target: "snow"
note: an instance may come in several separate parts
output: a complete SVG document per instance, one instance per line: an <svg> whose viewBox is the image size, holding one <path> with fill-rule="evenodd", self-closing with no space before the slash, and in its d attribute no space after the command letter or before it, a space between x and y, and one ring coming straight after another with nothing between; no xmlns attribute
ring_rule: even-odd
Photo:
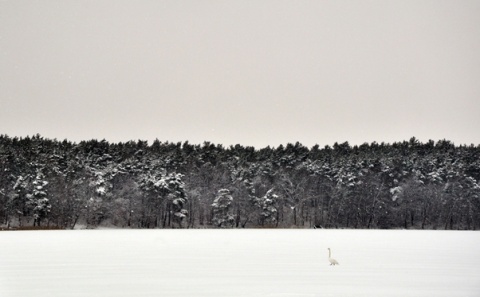
<svg viewBox="0 0 480 297"><path fill-rule="evenodd" d="M218 297L331 296L407 296L412 297L449 296L480 296L480 233L473 231L421 231L399 230L394 231L340 230L278 230L263 229L259 230L97 230L0 232L0 297L34 296L38 297L109 296L201 296ZM329 247L340 266L329 266L328 253Z"/></svg>
<svg viewBox="0 0 480 297"><path fill-rule="evenodd" d="M103 186L101 186L96 189L96 193L100 195L105 195L106 193L106 188Z"/></svg>

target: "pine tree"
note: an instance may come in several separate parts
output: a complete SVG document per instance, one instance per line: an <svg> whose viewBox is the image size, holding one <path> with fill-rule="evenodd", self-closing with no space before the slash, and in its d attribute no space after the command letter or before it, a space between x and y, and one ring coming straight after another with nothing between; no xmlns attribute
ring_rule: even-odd
<svg viewBox="0 0 480 297"><path fill-rule="evenodd" d="M171 206L174 217L173 218L180 228L183 221L187 216L188 212L185 208L187 202L187 198L185 190L185 184L182 180L183 175L178 173L171 173L164 178L166 184L168 188L168 193L167 198Z"/></svg>
<svg viewBox="0 0 480 297"><path fill-rule="evenodd" d="M258 199L258 205L261 209L260 217L261 225L264 226L273 226L277 221L278 210L277 209L277 202L279 198L278 195L274 194L274 188L268 190L266 194L262 197Z"/></svg>
<svg viewBox="0 0 480 297"><path fill-rule="evenodd" d="M31 210L34 220L34 226L40 226L43 219L47 217L51 210L51 205L49 201L46 187L48 183L45 178L41 171L38 171L35 178L32 183L33 186L30 193L26 195L27 201L27 205Z"/></svg>
<svg viewBox="0 0 480 297"><path fill-rule="evenodd" d="M233 198L228 189L220 189L214 201L211 205L213 209L213 220L214 224L218 227L232 227L234 224L234 216L231 211L232 201L233 203Z"/></svg>

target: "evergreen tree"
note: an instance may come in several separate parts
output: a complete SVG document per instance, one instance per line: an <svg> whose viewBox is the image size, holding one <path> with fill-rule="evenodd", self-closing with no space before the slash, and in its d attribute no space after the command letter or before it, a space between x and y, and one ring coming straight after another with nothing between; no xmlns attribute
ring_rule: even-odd
<svg viewBox="0 0 480 297"><path fill-rule="evenodd" d="M277 202L279 198L278 195L274 194L274 189L269 189L266 194L257 200L258 205L261 210L261 214L260 212L261 217L260 221L262 226L274 226L277 222L278 211L277 208Z"/></svg>
<svg viewBox="0 0 480 297"><path fill-rule="evenodd" d="M212 204L213 214L213 220L214 224L218 227L232 227L234 224L234 216L231 210L233 198L228 189L220 189L217 195Z"/></svg>
<svg viewBox="0 0 480 297"><path fill-rule="evenodd" d="M51 206L49 201L46 186L47 188L48 183L45 178L41 171L38 171L35 178L32 183L31 192L26 195L27 201L27 207L29 207L33 215L34 222L33 225L36 226L41 226L41 221L47 217L51 210Z"/></svg>

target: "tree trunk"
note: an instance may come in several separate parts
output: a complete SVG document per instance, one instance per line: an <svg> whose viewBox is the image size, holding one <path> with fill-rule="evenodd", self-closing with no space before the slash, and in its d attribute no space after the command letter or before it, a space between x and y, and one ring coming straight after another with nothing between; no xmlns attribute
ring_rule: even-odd
<svg viewBox="0 0 480 297"><path fill-rule="evenodd" d="M79 215L76 215L72 226L71 229L75 229L74 228L79 218Z"/></svg>
<svg viewBox="0 0 480 297"><path fill-rule="evenodd" d="M422 223L421 228L424 229L426 224L427 218L427 207L425 204L422 212Z"/></svg>
<svg viewBox="0 0 480 297"><path fill-rule="evenodd" d="M293 208L294 223L295 227L297 225L296 212L296 207Z"/></svg>

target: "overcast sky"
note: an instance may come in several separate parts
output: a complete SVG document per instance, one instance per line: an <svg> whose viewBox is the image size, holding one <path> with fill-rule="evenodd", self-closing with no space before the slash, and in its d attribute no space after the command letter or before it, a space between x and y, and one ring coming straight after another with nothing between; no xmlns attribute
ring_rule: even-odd
<svg viewBox="0 0 480 297"><path fill-rule="evenodd" d="M308 146L348 141L353 144L402 141L414 136L422 141L447 139L459 144L480 144L480 1L261 1L123 1L117 0L67 1L34 1L0 0L0 134L23 136L39 133L45 137L77 141L95 138L114 142L133 140L188 141L195 144L209 141L226 145L238 144L264 147L299 141Z"/></svg>

